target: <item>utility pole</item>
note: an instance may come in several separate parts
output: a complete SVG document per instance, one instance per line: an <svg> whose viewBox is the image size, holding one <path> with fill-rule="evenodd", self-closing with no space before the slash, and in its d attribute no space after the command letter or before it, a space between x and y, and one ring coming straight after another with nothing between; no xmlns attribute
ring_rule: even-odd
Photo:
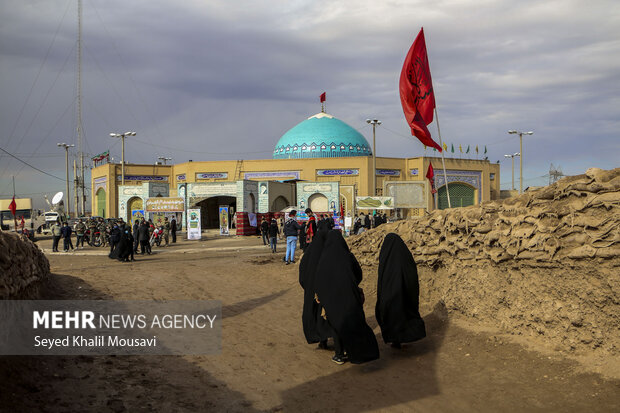
<svg viewBox="0 0 620 413"><path fill-rule="evenodd" d="M522 136L525 135L533 135L533 131L524 132L515 130L509 130L508 133L511 134L518 134L520 138L520 188L519 193L522 194L523 192L523 159Z"/></svg>
<svg viewBox="0 0 620 413"><path fill-rule="evenodd" d="M515 190L515 184L514 165L514 157L519 156L520 156L520 153L516 153L512 154L509 154L503 155L507 158L511 158L512 160L512 190Z"/></svg>
<svg viewBox="0 0 620 413"><path fill-rule="evenodd" d="M372 150L373 160L372 183L372 191L371 196L377 196L376 181L376 126L381 125L381 121L377 119L366 119L367 123L372 125L373 129L373 152Z"/></svg>
<svg viewBox="0 0 620 413"><path fill-rule="evenodd" d="M78 29L77 52L77 134L78 152L80 163L79 183L81 191L80 200L82 215L86 215L85 205L86 207L85 179L84 166L83 140L82 119L82 104L81 100L82 94L82 88L81 73L82 69L81 65L82 57L82 0L78 0ZM66 202L70 203L69 197ZM78 211L76 207L76 215Z"/></svg>
<svg viewBox="0 0 620 413"><path fill-rule="evenodd" d="M126 136L136 136L136 132L126 132L123 134L113 133L109 133L110 137L121 138L122 146L121 167L122 181L121 185L125 186L124 185L124 181L125 175L124 167L125 163L124 158L124 141Z"/></svg>
<svg viewBox="0 0 620 413"><path fill-rule="evenodd" d="M70 144L71 145L64 143L57 143L57 146L65 149L66 171L66 195L65 199L67 200L66 205L66 213L69 218L71 213L70 210L70 203L69 180L69 169L68 154L68 150L70 147L74 147L76 145Z"/></svg>

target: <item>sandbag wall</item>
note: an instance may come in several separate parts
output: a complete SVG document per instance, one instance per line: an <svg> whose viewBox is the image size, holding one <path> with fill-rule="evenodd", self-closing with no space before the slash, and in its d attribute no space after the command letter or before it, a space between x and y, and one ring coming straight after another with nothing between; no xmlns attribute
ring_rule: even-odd
<svg viewBox="0 0 620 413"><path fill-rule="evenodd" d="M48 277L50 273L50 265L48 260L39 248L32 242L14 233L0 231L0 299L33 299L38 297L38 290L40 282Z"/></svg>
<svg viewBox="0 0 620 413"><path fill-rule="evenodd" d="M620 302L620 168L609 171L592 168L583 175L566 178L540 190L505 200L491 202L478 206L437 211L423 218L385 225L350 240L351 247L362 265L373 267L365 271L365 282L372 291L376 278L376 267L383 237L390 232L397 232L409 246L418 265L422 303L430 305L443 300L449 311L494 324L511 333L544 337L549 344L568 350L585 349L620 354Z"/></svg>

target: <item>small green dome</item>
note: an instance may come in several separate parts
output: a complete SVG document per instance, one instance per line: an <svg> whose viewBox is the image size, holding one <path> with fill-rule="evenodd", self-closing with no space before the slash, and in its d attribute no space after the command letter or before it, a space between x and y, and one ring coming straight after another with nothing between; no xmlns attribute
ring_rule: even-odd
<svg viewBox="0 0 620 413"><path fill-rule="evenodd" d="M362 134L347 124L331 115L321 112L299 123L284 134L277 143L274 150L273 159L321 158L331 157L371 156L372 152L370 146Z"/></svg>

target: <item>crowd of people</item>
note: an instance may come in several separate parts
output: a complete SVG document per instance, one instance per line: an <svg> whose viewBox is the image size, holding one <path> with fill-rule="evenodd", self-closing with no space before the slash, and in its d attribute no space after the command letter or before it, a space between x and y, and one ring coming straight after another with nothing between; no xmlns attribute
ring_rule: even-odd
<svg viewBox="0 0 620 413"><path fill-rule="evenodd" d="M375 335L366 322L363 306L365 299L364 292L359 286L362 280L362 270L356 258L350 251L340 231L320 228L312 239L301 260L299 270L299 282L304 291L302 318L303 330L308 344L317 343L320 349L328 349L328 340L332 338L335 353L331 360L338 364L368 362L379 358L379 349ZM376 319L381 329L383 341L401 349L401 344L420 340L426 336L425 325L419 313L419 286L416 266L412 255L405 243L397 234L391 233L385 237L380 253L378 272L377 299L375 307Z"/></svg>
<svg viewBox="0 0 620 413"><path fill-rule="evenodd" d="M164 243L164 247L169 245L171 237L172 243L176 243L177 231L177 223L175 218L169 221L166 216L163 222L157 225L143 217L134 221L133 227L126 223L122 218L105 220L101 218L79 219L72 228L67 221L61 223L56 221L51 229L52 233L52 252L59 252L58 248L61 238L63 242L63 251L66 252L84 249L84 244L95 247L110 247L110 258L117 258L123 261L134 260L134 254L138 252L138 246L141 254L151 254L153 245ZM74 232L76 242L74 247L72 239Z"/></svg>

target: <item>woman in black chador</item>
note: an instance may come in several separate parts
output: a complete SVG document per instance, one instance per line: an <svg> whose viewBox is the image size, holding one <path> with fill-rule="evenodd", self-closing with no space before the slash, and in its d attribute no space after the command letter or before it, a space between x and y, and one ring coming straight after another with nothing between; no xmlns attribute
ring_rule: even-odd
<svg viewBox="0 0 620 413"><path fill-rule="evenodd" d="M328 325L332 328L336 353L333 359L337 364L341 364L347 360L353 363L361 363L371 361L379 358L378 344L371 328L367 325L363 307L364 298L363 292L358 286L362 279L362 272L358 262L349 249L339 230L330 230L327 235L325 245L317 268L315 288L316 292L315 300L321 305L321 314L327 321Z"/></svg>
<svg viewBox="0 0 620 413"><path fill-rule="evenodd" d="M410 251L402 239L396 233L390 233L385 238L380 252L378 272L377 301L375 311L377 321L381 328L384 343L392 343L393 347L400 348L400 344L416 341L425 337L426 335L424 322L419 313L419 285L416 264Z"/></svg>
<svg viewBox="0 0 620 413"><path fill-rule="evenodd" d="M316 273L320 257L326 241L327 231L319 231L315 236L313 241L306 250L300 262L299 271L299 282L304 291L304 300L302 316L302 321L305 338L309 344L315 343L319 342L319 348L327 349L327 339L332 336L331 330L327 324L326 320L321 317L321 308L314 298L316 292L315 287Z"/></svg>
<svg viewBox="0 0 620 413"><path fill-rule="evenodd" d="M113 251L109 254L109 258L116 259L120 261L130 261L128 260L134 261L133 252L133 243L134 239L130 232L127 229L121 236Z"/></svg>

